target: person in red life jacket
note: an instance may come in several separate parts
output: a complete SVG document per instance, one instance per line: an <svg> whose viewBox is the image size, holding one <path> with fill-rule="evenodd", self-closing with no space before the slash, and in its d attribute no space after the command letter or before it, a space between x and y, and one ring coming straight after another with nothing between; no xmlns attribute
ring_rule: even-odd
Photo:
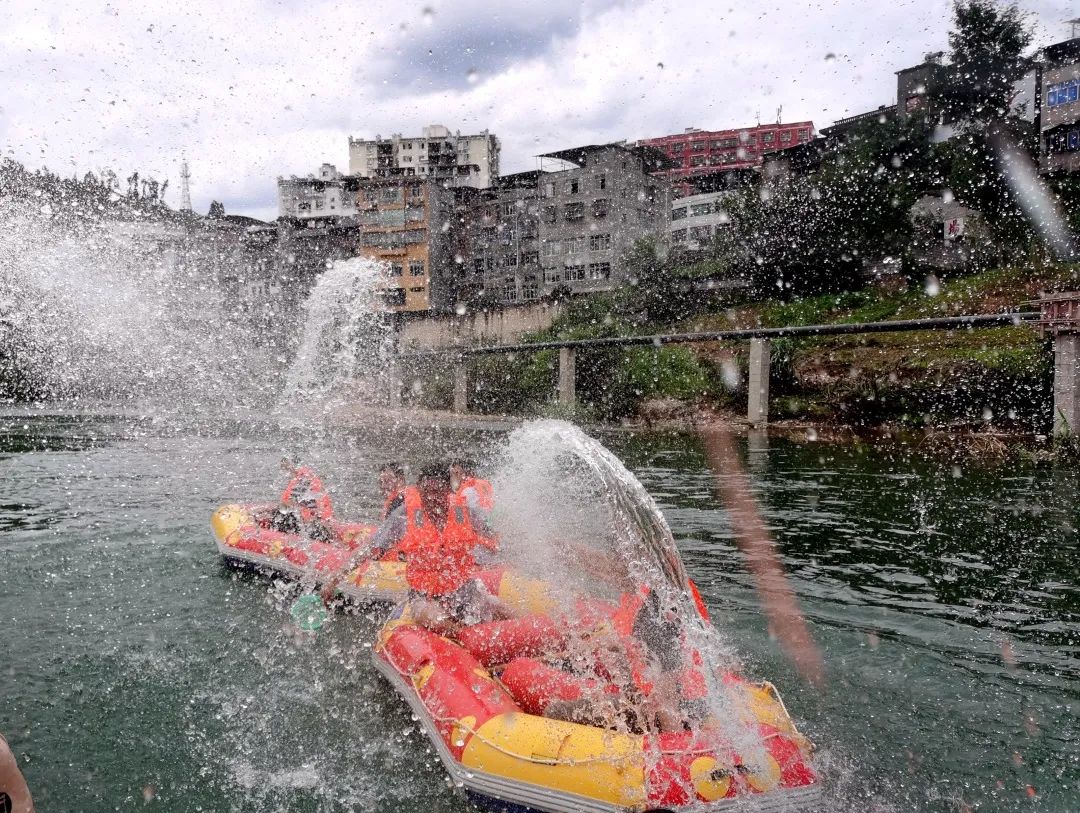
<svg viewBox="0 0 1080 813"><path fill-rule="evenodd" d="M395 510L403 506L407 484L402 466L394 461L383 464L379 471L378 482L380 493L384 500L381 520L385 521Z"/></svg>
<svg viewBox="0 0 1080 813"><path fill-rule="evenodd" d="M279 505L270 522L272 528L281 532L302 535L315 540L326 542L334 542L335 535L332 527L333 517L332 504L321 479L310 467L297 465L286 457L281 464L282 470L289 474L290 478L280 498Z"/></svg>
<svg viewBox="0 0 1080 813"><path fill-rule="evenodd" d="M473 552L478 564L485 566L493 563L499 547L498 538L489 525L489 515L494 506L493 490L490 482L477 476L475 464L471 460L457 459L450 464L449 471L450 483L452 491L451 505L468 512L470 525L476 533L479 543Z"/></svg>
<svg viewBox="0 0 1080 813"><path fill-rule="evenodd" d="M435 464L427 467L421 472L416 489L407 489L404 502L405 528L401 540L395 540L406 562L405 578L410 590L409 601L414 622L445 634L463 623L474 623L508 615L508 609L473 576L477 566L472 552L481 543L466 507L456 504L451 492L449 476L445 467Z"/></svg>

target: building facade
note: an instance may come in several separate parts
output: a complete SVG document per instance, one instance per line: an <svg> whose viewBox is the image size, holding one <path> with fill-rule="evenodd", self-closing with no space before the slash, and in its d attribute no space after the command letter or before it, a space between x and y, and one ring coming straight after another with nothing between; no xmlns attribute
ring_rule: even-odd
<svg viewBox="0 0 1080 813"><path fill-rule="evenodd" d="M1074 38L1045 48L1043 54L1041 98L1042 105L1039 130L1040 140L1040 171L1044 173L1073 172L1080 170L1080 38Z"/></svg>
<svg viewBox="0 0 1080 813"><path fill-rule="evenodd" d="M622 260L637 240L650 236L666 242L671 209L671 188L665 178L653 175L670 167L671 163L659 150L649 147L609 144L582 147L543 155L541 159L555 159L573 168L538 175L540 213L539 222L540 265L542 269L541 292L548 293L558 288L567 288L574 293L611 290L626 283L628 277Z"/></svg>
<svg viewBox="0 0 1080 813"><path fill-rule="evenodd" d="M357 203L360 226L359 254L388 263L388 273L383 288L383 301L388 311L399 313L432 311L449 312L455 307L457 298L456 276L457 272L452 231L455 194L440 183L405 177L392 178L376 178L360 181Z"/></svg>
<svg viewBox="0 0 1080 813"><path fill-rule="evenodd" d="M542 173L535 171L500 177L492 188L480 191L469 201L464 218L468 235L466 272L472 276L468 288L482 290L486 298L506 305L536 300L541 294L542 274L540 262L539 183Z"/></svg>
<svg viewBox="0 0 1080 813"><path fill-rule="evenodd" d="M691 128L680 134L642 140L638 144L659 149L673 161L672 167L656 173L675 184L725 172L760 168L764 155L772 151L810 141L814 136L814 124L809 121L787 124L770 124L717 131L705 131Z"/></svg>
<svg viewBox="0 0 1080 813"><path fill-rule="evenodd" d="M724 201L731 196L732 192L709 192L678 198L672 201L670 228L670 242L673 247L683 247L694 250L704 248L712 242L718 229L724 229L731 221L726 211Z"/></svg>
<svg viewBox="0 0 1080 813"><path fill-rule="evenodd" d="M400 176L434 180L453 187L488 188L499 175L500 142L496 136L486 131L476 135L462 135L440 125L431 125L423 128L420 137L405 137L396 133L386 140L377 135L374 140L349 138L349 173L360 178L380 178Z"/></svg>
<svg viewBox="0 0 1080 813"><path fill-rule="evenodd" d="M342 175L333 164L323 163L317 175L310 175L305 178L278 178L278 216L301 221L311 221L354 216L356 211L357 178Z"/></svg>

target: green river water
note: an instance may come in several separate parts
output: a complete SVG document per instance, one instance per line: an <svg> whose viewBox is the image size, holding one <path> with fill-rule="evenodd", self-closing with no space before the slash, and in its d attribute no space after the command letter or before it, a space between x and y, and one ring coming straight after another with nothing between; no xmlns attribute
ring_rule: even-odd
<svg viewBox="0 0 1080 813"><path fill-rule="evenodd" d="M340 516L371 517L377 509L374 484L376 464L394 457L415 464L445 453L483 454L504 430L297 432L258 421L209 423L8 407L0 416L0 722L22 766L40 811L452 811L468 809L405 708L368 663L379 610L338 617L316 636L299 634L289 620L290 588L223 570L209 533L208 516L222 502L273 498L282 454L296 454L320 469L338 501ZM828 786L824 810L846 811L1080 811L1080 474L1075 468L943 463L894 447L762 441L741 445L793 583L827 664L828 686L823 694L804 685L768 634L699 444L692 435L616 433L600 435L660 502L716 623L741 652L751 676L773 679L803 731L815 741Z"/></svg>

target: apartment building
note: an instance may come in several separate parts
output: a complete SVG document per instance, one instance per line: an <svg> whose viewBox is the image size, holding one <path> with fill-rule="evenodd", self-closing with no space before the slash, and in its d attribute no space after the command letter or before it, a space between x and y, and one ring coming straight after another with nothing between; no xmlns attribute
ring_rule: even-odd
<svg viewBox="0 0 1080 813"><path fill-rule="evenodd" d="M539 175L539 240L542 293L565 287L576 293L611 290L626 283L626 273L622 260L638 239L651 236L666 240L671 210L671 186L665 179L653 176L671 167L673 163L654 147L616 143L581 147L540 155L541 161L555 159L568 168Z"/></svg>
<svg viewBox="0 0 1080 813"><path fill-rule="evenodd" d="M726 227L730 221L723 202L732 195L733 191L721 191L698 194L672 200L669 240L672 246L681 246L691 249L699 249L708 246L714 238L718 229Z"/></svg>
<svg viewBox="0 0 1080 813"><path fill-rule="evenodd" d="M386 139L379 135L373 140L349 138L349 174L364 178L409 177L437 181L451 187L470 187L479 189L490 187L499 174L500 143L497 137L487 131L474 135L462 135L441 125L422 127L422 135L409 138L397 133Z"/></svg>
<svg viewBox="0 0 1080 813"><path fill-rule="evenodd" d="M468 233L466 271L472 277L467 287L483 290L487 297L508 305L538 299L541 290L539 202L539 170L500 177L492 188L477 192L467 204L464 220Z"/></svg>
<svg viewBox="0 0 1080 813"><path fill-rule="evenodd" d="M356 212L357 179L340 173L333 164L325 163L320 166L317 175L310 175L304 178L278 178L278 212L280 217L309 222L354 216Z"/></svg>
<svg viewBox="0 0 1080 813"><path fill-rule="evenodd" d="M1080 171L1080 36L1072 39L1049 46L1043 50L1040 131L1040 171L1044 173ZM1080 26L1080 20L1073 21L1074 35Z"/></svg>
<svg viewBox="0 0 1080 813"><path fill-rule="evenodd" d="M450 312L456 305L456 267L452 228L455 207L454 192L440 183L408 177L368 178L359 182L357 205L360 225L360 254L386 262L389 267L383 290L383 300L387 309L397 313L420 312Z"/></svg>

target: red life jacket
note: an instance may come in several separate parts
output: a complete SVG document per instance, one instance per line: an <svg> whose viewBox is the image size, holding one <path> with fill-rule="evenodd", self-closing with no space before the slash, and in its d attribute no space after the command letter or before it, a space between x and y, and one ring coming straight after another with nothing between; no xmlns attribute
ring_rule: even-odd
<svg viewBox="0 0 1080 813"><path fill-rule="evenodd" d="M467 525L478 544L497 552L499 544L497 537L484 535L472 527L466 490L472 487L478 498L477 506L484 511L489 511L494 507L492 486L488 481L477 478L469 478L464 480L456 493L451 496L450 501L451 511L455 516L459 525ZM459 514L461 518L457 520Z"/></svg>
<svg viewBox="0 0 1080 813"><path fill-rule="evenodd" d="M294 505L298 508L303 521L308 522L317 519L326 523L333 519L332 505L321 480L310 467L300 466L295 471L281 496L281 504L286 505Z"/></svg>
<svg viewBox="0 0 1080 813"><path fill-rule="evenodd" d="M480 541L469 522L467 510L452 504L448 506L446 524L441 530L423 507L419 491L411 487L405 491L406 533L399 546L406 558L406 580L410 588L433 596L444 595L454 591L466 582L475 570L475 563L470 551Z"/></svg>
<svg viewBox="0 0 1080 813"><path fill-rule="evenodd" d="M457 491L455 497L465 499L464 492L468 489L473 489L477 496L478 500L478 507L486 511L492 510L494 506L493 489L490 482L481 478L471 477L462 481L461 485Z"/></svg>

